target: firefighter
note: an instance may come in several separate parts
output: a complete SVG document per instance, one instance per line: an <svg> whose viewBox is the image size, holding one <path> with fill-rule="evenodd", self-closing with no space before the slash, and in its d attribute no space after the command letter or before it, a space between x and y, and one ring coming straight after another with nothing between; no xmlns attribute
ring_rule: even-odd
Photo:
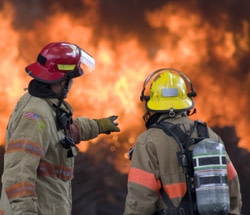
<svg viewBox="0 0 250 215"><path fill-rule="evenodd" d="M153 126L160 122L166 122L179 128L187 134L194 138L198 136L197 128L193 129L195 121L191 120L189 116L193 113L195 109L192 97L197 96L190 81L184 74L177 70L169 68L164 68L155 71L147 77L144 83L141 96L141 101L145 101L145 105L147 110L144 118L147 130L140 134L136 141L135 145L130 152L131 160L130 168L128 176L128 191L125 203L124 215L147 215L158 214L179 215L200 214L194 206L196 202L190 202L188 194L188 186L183 167L180 165L180 161L177 156L180 150L176 140L173 136L167 134L161 129ZM230 193L230 205L228 211L219 214L235 214L239 215L241 210L241 197L239 180L236 170L226 152L225 168L227 172L228 185ZM210 128L207 128L207 133L209 137L222 142L221 138ZM190 89L187 89L187 83Z"/></svg>
<svg viewBox="0 0 250 215"><path fill-rule="evenodd" d="M117 116L111 116L106 118L96 119L90 119L86 117L80 117L72 118L73 112L71 106L63 99L65 99L74 79L83 75L85 71L80 66L86 66L93 70L95 64L95 60L77 45L65 42L54 42L45 46L40 52L38 56L37 61L27 66L26 71L33 79L29 82L28 91L19 100L9 120L6 133L6 147L4 159L4 171L2 177L2 192L0 206L0 215L70 215L72 206L71 185L71 181L73 177L74 163L74 158L78 152L77 145L83 140L89 140L96 137L100 134L110 134L110 132L120 132L117 121L116 123Z"/></svg>

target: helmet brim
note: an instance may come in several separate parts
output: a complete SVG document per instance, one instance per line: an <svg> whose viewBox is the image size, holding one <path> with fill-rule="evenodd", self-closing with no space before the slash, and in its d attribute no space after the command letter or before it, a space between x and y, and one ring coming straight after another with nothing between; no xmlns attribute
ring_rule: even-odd
<svg viewBox="0 0 250 215"><path fill-rule="evenodd" d="M73 71L65 73L64 72L60 73L59 72L55 73L48 72L48 70L38 62L36 62L27 66L25 69L28 75L41 82L46 83L56 83L66 79L67 78L75 78L80 76L83 75L83 71L80 67Z"/></svg>
<svg viewBox="0 0 250 215"><path fill-rule="evenodd" d="M182 111L189 110L193 108L194 107L194 103L192 99L188 98L183 99L167 98L169 99L158 101L154 101L150 99L148 100L150 101L146 102L146 109L152 112L167 112L171 110L169 109L172 109L177 112Z"/></svg>

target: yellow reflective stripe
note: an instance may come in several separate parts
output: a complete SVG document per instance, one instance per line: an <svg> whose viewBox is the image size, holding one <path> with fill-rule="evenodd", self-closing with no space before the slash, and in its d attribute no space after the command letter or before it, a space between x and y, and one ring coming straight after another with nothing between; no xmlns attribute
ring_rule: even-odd
<svg viewBox="0 0 250 215"><path fill-rule="evenodd" d="M61 70L69 70L69 71L74 69L76 65L74 64L66 64L68 65L61 64L57 64L58 69Z"/></svg>

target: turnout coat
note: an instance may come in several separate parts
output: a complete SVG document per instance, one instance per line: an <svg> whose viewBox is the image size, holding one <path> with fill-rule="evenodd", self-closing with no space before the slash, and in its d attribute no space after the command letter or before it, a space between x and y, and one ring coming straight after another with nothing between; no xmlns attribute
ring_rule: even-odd
<svg viewBox="0 0 250 215"><path fill-rule="evenodd" d="M73 177L74 160L74 156L67 158L67 149L63 148L59 142L65 137L63 130L58 130L55 119L56 115L54 106L58 105L58 99L45 99L32 96L27 92L18 102L10 118L6 135L6 149L4 159L4 173L2 176L2 191L0 203L0 215L70 215L72 202L71 189L71 181ZM96 121L83 117L79 117L74 119L70 127L70 136L76 144L83 140L88 140L96 137L99 133L99 129ZM73 112L68 103L64 102L61 108L66 112ZM73 154L77 155L77 148L72 146Z"/></svg>
<svg viewBox="0 0 250 215"><path fill-rule="evenodd" d="M162 184L165 191L176 208L178 207L187 190L185 176L183 172L183 168L179 165L176 153L180 150L176 141L173 137L166 135L162 129L154 128L150 128L141 134L138 138L135 145L130 167L128 178L128 193L126 198L124 215L151 215L155 212L167 207L161 197L159 192ZM237 173L228 155L226 155L230 196L230 214L240 214L241 206L241 199L239 179L238 178ZM191 120L185 115L179 114L173 118L168 118L164 120L177 125L185 132L190 133L190 129L195 122ZM208 129L209 137L222 141L219 136L214 133L209 127ZM199 137L196 130L192 133L192 137ZM168 116L163 114L159 120L160 120Z"/></svg>

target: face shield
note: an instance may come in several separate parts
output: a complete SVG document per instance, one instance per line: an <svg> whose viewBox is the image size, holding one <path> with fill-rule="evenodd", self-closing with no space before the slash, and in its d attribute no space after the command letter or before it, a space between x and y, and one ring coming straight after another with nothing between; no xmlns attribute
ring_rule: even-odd
<svg viewBox="0 0 250 215"><path fill-rule="evenodd" d="M82 65L79 65L83 68L84 74L88 74L92 72L94 70L95 66L95 59L89 54L85 51L83 49L79 48L80 54L80 62L78 62Z"/></svg>

